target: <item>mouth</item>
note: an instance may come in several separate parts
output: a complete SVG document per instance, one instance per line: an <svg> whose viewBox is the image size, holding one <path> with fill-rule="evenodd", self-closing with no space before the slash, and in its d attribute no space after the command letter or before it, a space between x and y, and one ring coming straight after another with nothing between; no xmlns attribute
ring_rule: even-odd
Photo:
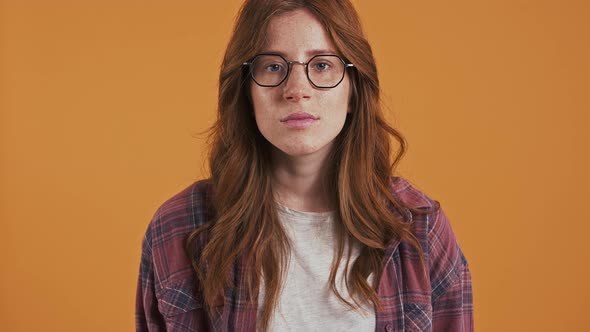
<svg viewBox="0 0 590 332"><path fill-rule="evenodd" d="M297 113L293 113L282 119L279 121L284 122L294 120L301 120L310 119L317 120L320 118L306 112L295 112Z"/></svg>
<svg viewBox="0 0 590 332"><path fill-rule="evenodd" d="M287 128L294 129L304 129L310 126L315 122L319 120L320 118L308 113L304 112L297 112L291 114L279 121L286 125Z"/></svg>

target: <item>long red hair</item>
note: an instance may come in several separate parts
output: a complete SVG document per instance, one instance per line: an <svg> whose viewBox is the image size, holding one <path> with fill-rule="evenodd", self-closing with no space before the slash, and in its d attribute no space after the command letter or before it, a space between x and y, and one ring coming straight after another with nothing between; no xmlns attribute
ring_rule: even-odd
<svg viewBox="0 0 590 332"><path fill-rule="evenodd" d="M210 172L213 192L212 205L215 217L192 233L187 242L187 249L200 282L205 303L211 307L226 288L234 286L229 278L232 267L239 258L247 269L245 279L250 299L254 301L262 277L264 276L265 298L260 324L261 330L267 330L272 312L277 304L289 253L289 241L279 222L274 200L271 173L270 144L258 131L249 97L250 80L243 64L263 49L268 22L274 17L298 9L304 9L316 16L325 28L340 55L355 66L347 74L351 82L351 109L341 133L337 137L330 156L331 170L327 182L332 201L337 203L336 216L337 223L336 250L329 281L331 288L342 301L354 309L368 301L380 307L375 285L370 285L366 279L372 272L376 277L383 266L382 259L386 245L394 239L402 239L413 245L423 259L422 248L398 212L406 208L391 192L391 176L406 150L406 142L401 134L386 123L381 109L379 80L371 48L363 32L358 15L348 0L246 0L240 10L221 67L219 81L218 118L211 130ZM354 301L345 300L335 286L336 272L350 241L358 241L362 248L359 256L353 263L346 259L345 268L351 272L345 282ZM196 254L190 250L191 244L201 232L206 232L208 241L203 251ZM392 154L391 137L397 142L397 148Z"/></svg>

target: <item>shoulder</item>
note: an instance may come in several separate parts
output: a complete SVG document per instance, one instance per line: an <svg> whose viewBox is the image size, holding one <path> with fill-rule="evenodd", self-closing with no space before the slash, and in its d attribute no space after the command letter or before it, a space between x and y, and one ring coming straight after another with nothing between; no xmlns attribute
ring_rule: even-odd
<svg viewBox="0 0 590 332"><path fill-rule="evenodd" d="M443 330L456 330L458 326L470 326L472 331L472 298L471 277L467 261L458 242L450 222L439 203L416 188L403 178L397 177L391 177L391 191L404 206L411 224L410 228L413 234L419 242L423 250L426 272L424 276L416 271L422 271L422 263L419 259L414 247L404 240L400 242L399 249L391 262L391 266L398 266L405 282L403 295L406 309L405 317L415 324L422 325L424 330L434 327Z"/></svg>
<svg viewBox="0 0 590 332"><path fill-rule="evenodd" d="M393 195L401 205L396 208L405 222L409 223L411 231L424 248L428 248L428 235L432 229L432 221L437 218L437 214L441 212L439 203L414 186L406 179L398 176L390 177L390 190Z"/></svg>
<svg viewBox="0 0 590 332"><path fill-rule="evenodd" d="M407 180L398 177L392 179L392 190L398 199L411 210L411 230L420 242L430 269L430 274L433 300L445 293L450 288L461 278L461 274L467 269L467 262L454 232L450 221L439 203L411 185ZM402 244L403 250L413 250L408 246Z"/></svg>
<svg viewBox="0 0 590 332"><path fill-rule="evenodd" d="M164 284L173 279L184 276L192 272L190 264L185 254L185 246L186 240L192 231L199 226L211 220L211 183L207 180L202 180L193 183L168 199L157 209L147 228L144 240L144 247L149 246L158 282Z"/></svg>
<svg viewBox="0 0 590 332"><path fill-rule="evenodd" d="M432 256L446 256L450 250L454 256L458 252L459 246L450 222L439 202L413 186L407 180L400 177L391 177L391 191L404 206L406 219L411 225L410 227L412 232L419 241L426 254L428 260Z"/></svg>
<svg viewBox="0 0 590 332"><path fill-rule="evenodd" d="M391 191L406 207L416 209L429 209L434 208L438 206L438 202L434 200L429 197L423 192L418 189L414 186L406 179L398 176L391 176L390 179L390 185Z"/></svg>
<svg viewBox="0 0 590 332"><path fill-rule="evenodd" d="M166 200L155 212L150 224L150 228L152 233L154 243L157 237L165 237L166 233L182 231L182 229L191 230L208 221L211 208L210 204L211 196L211 186L209 180L201 180L195 182Z"/></svg>
<svg viewBox="0 0 590 332"><path fill-rule="evenodd" d="M406 219L412 224L412 229L417 238L425 242L431 242L433 237L441 236L441 235L454 237L449 221L439 202L414 186L407 180L401 177L391 177L391 189L393 194L401 203L405 210ZM428 243L423 244L428 245Z"/></svg>

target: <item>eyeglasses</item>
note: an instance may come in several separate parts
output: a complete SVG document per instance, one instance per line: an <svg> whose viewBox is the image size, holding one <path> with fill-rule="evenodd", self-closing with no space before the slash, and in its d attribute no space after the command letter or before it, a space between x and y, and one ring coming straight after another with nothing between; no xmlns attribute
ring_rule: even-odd
<svg viewBox="0 0 590 332"><path fill-rule="evenodd" d="M280 55L276 54L257 54L251 61L243 63L243 66L249 66L249 74L256 84L262 87L274 87L278 86L287 79L291 70L293 64L297 64L304 65L307 77L313 86L317 88L333 88L339 85L343 80L346 68L355 66L351 63L347 63L337 55L325 54L314 55L308 62L294 61L288 61Z"/></svg>

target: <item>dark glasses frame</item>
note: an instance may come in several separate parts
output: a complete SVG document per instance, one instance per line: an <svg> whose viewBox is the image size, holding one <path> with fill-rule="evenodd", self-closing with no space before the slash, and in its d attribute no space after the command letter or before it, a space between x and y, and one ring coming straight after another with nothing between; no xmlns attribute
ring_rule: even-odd
<svg viewBox="0 0 590 332"><path fill-rule="evenodd" d="M333 54L317 54L310 58L307 62L297 61L289 61L279 54L271 53L261 53L256 55L249 61L243 63L242 66L248 66L249 70L248 74L251 79L258 85L262 87L276 87L282 84L290 75L293 64L297 64L304 65L306 74L308 80L314 87L319 88L333 88L337 86L341 83L344 78L347 68L354 67L354 64L350 63L346 63L340 56ZM339 59L343 65L342 76L337 83L331 86L320 86L314 83L311 79L309 75L309 68L308 64L318 57L323 57L335 57ZM287 72L285 76L278 84L272 85L267 85L259 83L254 77L253 70L253 65L256 59L262 56L277 56L281 58L287 65Z"/></svg>

